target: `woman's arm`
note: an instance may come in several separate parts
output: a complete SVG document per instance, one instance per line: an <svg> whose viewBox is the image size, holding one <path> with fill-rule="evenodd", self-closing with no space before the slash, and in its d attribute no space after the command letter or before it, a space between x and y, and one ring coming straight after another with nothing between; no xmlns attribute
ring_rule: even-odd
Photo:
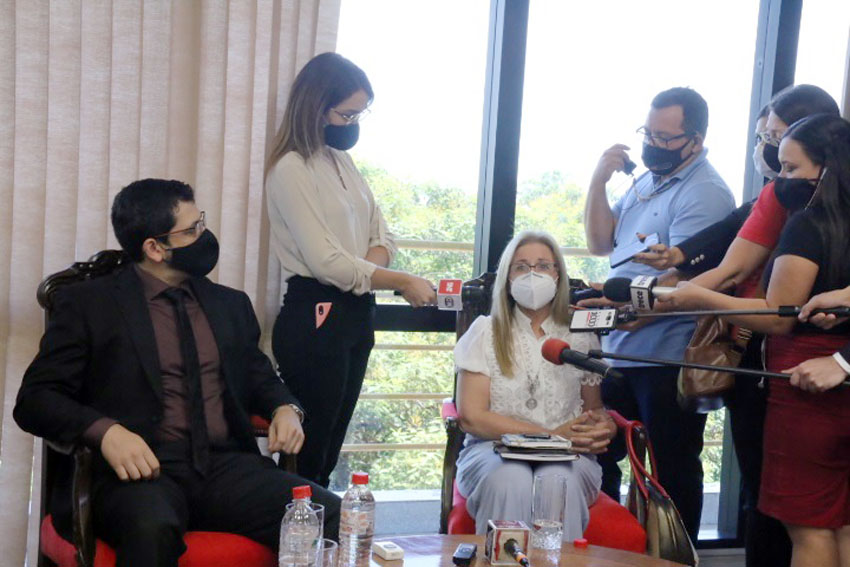
<svg viewBox="0 0 850 567"><path fill-rule="evenodd" d="M678 289L665 298L658 298L658 301L679 310L691 310L774 309L786 305L802 305L808 298L815 281L819 269L817 264L802 257L788 254L778 257L774 263L766 298L737 298L704 288L691 282L683 282ZM725 320L752 330L770 334L789 334L797 322L795 317L783 317L764 315L724 315Z"/></svg>
<svg viewBox="0 0 850 567"><path fill-rule="evenodd" d="M498 439L502 434L543 433L551 433L544 428L521 420L501 415L490 410L490 378L483 374L460 370L458 374L457 395L457 406L460 423L463 430L481 439Z"/></svg>
<svg viewBox="0 0 850 567"><path fill-rule="evenodd" d="M385 268L389 266L390 260L390 252L383 246L374 246L370 247L365 257L365 260L374 264L379 267Z"/></svg>

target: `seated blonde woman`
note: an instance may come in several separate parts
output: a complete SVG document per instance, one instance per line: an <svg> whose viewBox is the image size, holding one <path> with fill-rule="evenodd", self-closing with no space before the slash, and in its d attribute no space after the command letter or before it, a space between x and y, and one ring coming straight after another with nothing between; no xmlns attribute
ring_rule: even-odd
<svg viewBox="0 0 850 567"><path fill-rule="evenodd" d="M568 328L569 302L568 278L559 248L553 237L547 233L526 231L516 236L503 251L494 285L491 315L477 318L455 346L455 360L458 371L457 399L460 422L467 435L458 463L457 484L476 523L476 533L484 534L488 519L521 520L530 524L533 478L535 474L561 474L567 478L567 504L564 531L565 542L581 537L589 519L588 508L597 498L601 482L601 471L594 454L605 451L617 428L602 406L599 377L569 365L555 366L542 358L541 349L543 342L552 337L564 340L579 352L598 347L598 340L594 334L571 334ZM493 450L494 442L506 433L553 433L571 439L575 451L583 454L575 461L551 463L502 460Z"/></svg>

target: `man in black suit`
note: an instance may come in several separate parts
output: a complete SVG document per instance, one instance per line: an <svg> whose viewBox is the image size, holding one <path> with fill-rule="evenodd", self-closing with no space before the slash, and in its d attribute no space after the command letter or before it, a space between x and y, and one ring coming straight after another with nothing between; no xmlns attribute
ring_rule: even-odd
<svg viewBox="0 0 850 567"><path fill-rule="evenodd" d="M269 450L297 454L303 442L302 410L258 346L260 330L248 296L242 292L213 283L205 277L218 261L218 242L204 225L204 214L195 206L192 188L183 182L148 179L130 184L118 193L112 206L112 221L117 240L133 262L115 274L67 287L56 294L55 307L37 355L24 376L13 416L22 429L57 443L85 443L95 452L92 505L95 533L117 549L117 565L174 566L185 549L181 535L189 529L238 533L277 549L280 523L293 486L309 483L276 467L272 460L259 454L249 421L250 413L270 419ZM313 500L325 506L325 534L336 540L339 523L339 497L312 482ZM56 496L71 499L66 489Z"/></svg>

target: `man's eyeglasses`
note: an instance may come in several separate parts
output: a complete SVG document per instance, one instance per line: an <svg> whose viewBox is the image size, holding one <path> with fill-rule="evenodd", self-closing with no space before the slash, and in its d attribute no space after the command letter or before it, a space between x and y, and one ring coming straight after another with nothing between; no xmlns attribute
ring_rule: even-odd
<svg viewBox="0 0 850 567"><path fill-rule="evenodd" d="M755 144L757 145L762 142L766 144L778 147L781 141L781 136L777 137L768 132L761 132L756 134L755 140Z"/></svg>
<svg viewBox="0 0 850 567"><path fill-rule="evenodd" d="M341 118L348 125L358 123L366 117L371 112L369 108L366 108L361 111L357 112L340 112L335 109L331 109L331 111Z"/></svg>
<svg viewBox="0 0 850 567"><path fill-rule="evenodd" d="M205 219L205 211L202 211L199 219L192 224L189 228L179 230L156 235L151 238L157 239L167 237L171 235L181 234L185 234L189 236L200 236L206 228Z"/></svg>
<svg viewBox="0 0 850 567"><path fill-rule="evenodd" d="M539 262L533 265L522 262L511 264L511 270L514 274L523 275L528 273L532 270L538 273L553 273L556 269L556 264L551 262Z"/></svg>
<svg viewBox="0 0 850 567"><path fill-rule="evenodd" d="M635 131L644 137L645 141L649 142L658 147L669 148L669 144L676 140L693 136L693 133L688 132L674 136L653 135L645 126L641 126Z"/></svg>

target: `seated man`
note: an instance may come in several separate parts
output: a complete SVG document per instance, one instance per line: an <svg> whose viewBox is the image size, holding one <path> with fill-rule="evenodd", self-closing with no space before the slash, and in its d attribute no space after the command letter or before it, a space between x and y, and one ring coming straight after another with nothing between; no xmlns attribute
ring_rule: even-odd
<svg viewBox="0 0 850 567"><path fill-rule="evenodd" d="M181 537L187 529L239 533L277 550L280 523L293 487L307 481L277 468L272 460L260 455L249 421L250 413L270 419L269 450L298 453L304 438L300 423L303 413L258 346L260 330L249 298L242 292L213 283L205 277L218 262L218 241L204 225L204 214L196 207L192 187L179 181L148 179L132 183L118 193L112 207L112 227L131 264L111 275L69 286L57 293L55 307L37 355L24 376L14 412L15 421L26 431L59 443L84 443L94 450L92 505L95 534L117 549L117 566L175 566L185 547ZM339 526L339 497L313 483L313 500L325 506L325 535L336 540ZM57 485L57 498L70 502L70 493ZM55 507L59 527L67 526L67 518Z"/></svg>

